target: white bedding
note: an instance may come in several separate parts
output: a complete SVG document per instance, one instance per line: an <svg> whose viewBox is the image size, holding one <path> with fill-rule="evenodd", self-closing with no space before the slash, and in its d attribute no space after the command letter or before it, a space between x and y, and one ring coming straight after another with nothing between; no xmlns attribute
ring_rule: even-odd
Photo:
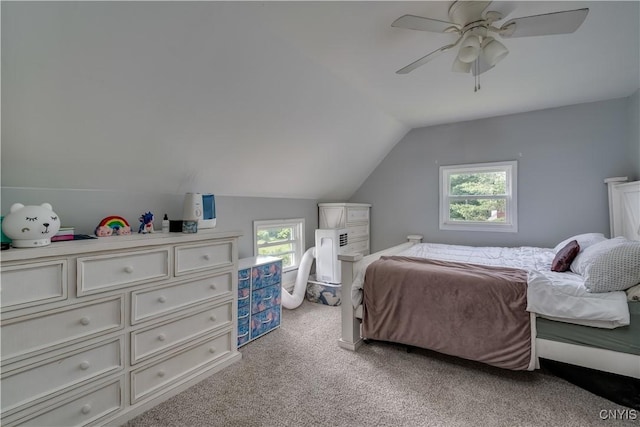
<svg viewBox="0 0 640 427"><path fill-rule="evenodd" d="M551 272L550 268L555 254L551 248L523 247L479 247L426 243L420 243L394 255L496 266L519 268L529 272L527 296L528 302L527 310L541 316L560 321L604 328L613 328L630 324L626 292L589 293L584 286L584 280L582 276L570 272L562 273ZM353 282L352 289L352 302L355 308L362 303L362 289L366 267L378 257L365 257Z"/></svg>

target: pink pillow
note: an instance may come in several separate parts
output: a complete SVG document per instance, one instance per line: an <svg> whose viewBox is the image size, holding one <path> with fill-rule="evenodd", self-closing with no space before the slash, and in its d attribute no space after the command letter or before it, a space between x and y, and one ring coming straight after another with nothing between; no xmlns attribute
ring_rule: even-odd
<svg viewBox="0 0 640 427"><path fill-rule="evenodd" d="M570 267L572 262L579 252L580 251L580 247L577 240L573 240L568 243L562 248L558 251L552 263L551 270L555 272L563 272L568 271Z"/></svg>

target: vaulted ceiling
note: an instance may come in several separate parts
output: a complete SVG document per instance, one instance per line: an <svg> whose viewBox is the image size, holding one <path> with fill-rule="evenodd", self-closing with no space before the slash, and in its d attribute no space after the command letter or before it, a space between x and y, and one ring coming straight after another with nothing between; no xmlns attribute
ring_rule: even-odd
<svg viewBox="0 0 640 427"><path fill-rule="evenodd" d="M445 20L451 2L143 2L2 2L2 186L120 190L132 189L169 192L208 191L226 195L287 197L345 200L355 191L390 150L412 128L628 96L640 87L640 15L639 2L494 2L491 8L510 18L587 7L591 10L582 26L573 34L505 40L510 55L481 77L482 90L474 93L472 76L449 71L455 54L450 52L404 76L394 71L454 40L453 35L422 32L390 27L400 15L411 14Z"/></svg>

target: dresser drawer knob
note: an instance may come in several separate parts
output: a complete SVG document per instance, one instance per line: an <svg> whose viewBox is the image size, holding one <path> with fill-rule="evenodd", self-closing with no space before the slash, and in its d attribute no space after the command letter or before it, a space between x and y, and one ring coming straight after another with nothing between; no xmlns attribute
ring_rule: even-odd
<svg viewBox="0 0 640 427"><path fill-rule="evenodd" d="M158 302L160 303L164 303L166 302L166 298L165 296L161 296L158 298Z"/></svg>
<svg viewBox="0 0 640 427"><path fill-rule="evenodd" d="M87 404L85 404L81 409L81 413L85 415L89 414L91 411L91 405Z"/></svg>
<svg viewBox="0 0 640 427"><path fill-rule="evenodd" d="M209 254L206 254L202 257L206 260L209 261L211 258Z"/></svg>
<svg viewBox="0 0 640 427"><path fill-rule="evenodd" d="M90 319L87 317L83 317L80 319L80 323L85 326L89 325L90 323Z"/></svg>
<svg viewBox="0 0 640 427"><path fill-rule="evenodd" d="M210 318L211 321L216 321L217 319L215 315L211 315Z"/></svg>
<svg viewBox="0 0 640 427"><path fill-rule="evenodd" d="M166 339L166 335L164 334L159 334L157 338L160 341L165 341Z"/></svg>
<svg viewBox="0 0 640 427"><path fill-rule="evenodd" d="M210 347L209 350L209 352L213 354L214 353L216 352L216 348L214 347Z"/></svg>
<svg viewBox="0 0 640 427"><path fill-rule="evenodd" d="M211 284L210 287L210 289L215 290L216 290L216 286L215 284Z"/></svg>
<svg viewBox="0 0 640 427"><path fill-rule="evenodd" d="M124 269L125 272L130 274L134 272L134 268L131 266L126 266Z"/></svg>
<svg viewBox="0 0 640 427"><path fill-rule="evenodd" d="M159 377L163 377L167 374L166 373L164 370L160 370L160 372L159 370L157 374L158 376Z"/></svg>
<svg viewBox="0 0 640 427"><path fill-rule="evenodd" d="M91 364L87 361L82 361L79 366L81 370L85 370L89 369L90 365Z"/></svg>

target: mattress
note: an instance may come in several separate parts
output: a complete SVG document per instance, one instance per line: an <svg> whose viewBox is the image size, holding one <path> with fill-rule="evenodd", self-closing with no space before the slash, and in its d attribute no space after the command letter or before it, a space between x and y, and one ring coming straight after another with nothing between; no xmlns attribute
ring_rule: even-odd
<svg viewBox="0 0 640 427"><path fill-rule="evenodd" d="M482 247L429 243L420 243L398 253L399 256L425 258L434 260L449 261L490 266L515 268L527 271L529 275L527 294L527 310L554 320L601 328L614 328L629 325L629 314L625 292L589 293L584 286L584 277L573 273L557 273L549 271L555 254L551 248L527 247ZM367 266L377 258L366 258L362 262L352 284L352 303L355 308L362 302L362 287Z"/></svg>
<svg viewBox="0 0 640 427"><path fill-rule="evenodd" d="M571 344L600 348L625 353L640 355L640 302L630 301L628 304L630 315L630 325L609 330L561 322L551 320L540 317L536 319L537 337L543 339Z"/></svg>
<svg viewBox="0 0 640 427"><path fill-rule="evenodd" d="M409 257L415 257L435 260L459 262L489 266L517 268L527 271L534 270L550 269L551 263L555 255L551 249L534 247L480 247L430 243L418 243L394 255ZM362 286L364 282L364 276L367 266L378 258L370 256L364 258L360 264L352 284L352 303L355 308L362 303Z"/></svg>
<svg viewBox="0 0 640 427"><path fill-rule="evenodd" d="M429 243L415 244L398 255L402 256L415 257L449 261L503 267L517 268L525 270L540 270L549 269L555 255L552 249L526 246L518 247L483 247L443 244Z"/></svg>

